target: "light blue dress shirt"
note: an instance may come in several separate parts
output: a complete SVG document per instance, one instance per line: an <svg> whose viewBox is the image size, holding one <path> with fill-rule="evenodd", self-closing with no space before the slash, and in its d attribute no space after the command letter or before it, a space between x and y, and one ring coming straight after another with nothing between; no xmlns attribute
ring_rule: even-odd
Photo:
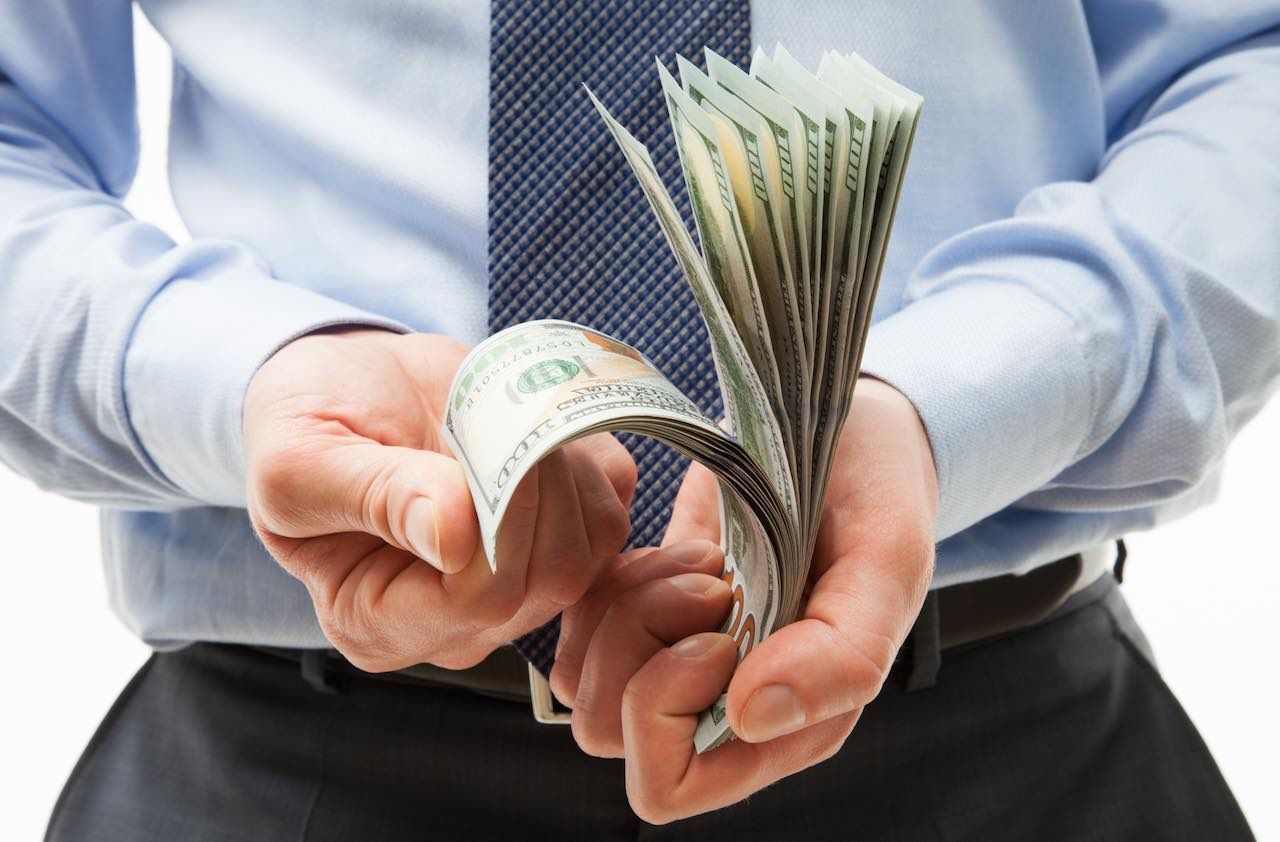
<svg viewBox="0 0 1280 842"><path fill-rule="evenodd" d="M45 488L101 505L104 555L113 606L133 630L157 647L198 639L310 646L324 644L305 591L262 550L245 515L242 397L256 367L286 341L326 324L363 323L446 333L474 343L486 332L487 3L468 0L366 3L355 0L145 0L143 10L173 48L175 68L169 162L173 196L193 239L179 244L120 206L138 161L130 7L128 0L44 0L0 5L0 459ZM753 40L768 47L779 41L812 66L823 49L856 50L925 97L926 104L879 297L864 368L901 389L918 407L933 445L940 484L938 586L1028 568L1188 510L1211 498L1227 441L1260 407L1280 375L1280 9L1275 2L1071 0L930 4L758 0L752 4Z"/></svg>

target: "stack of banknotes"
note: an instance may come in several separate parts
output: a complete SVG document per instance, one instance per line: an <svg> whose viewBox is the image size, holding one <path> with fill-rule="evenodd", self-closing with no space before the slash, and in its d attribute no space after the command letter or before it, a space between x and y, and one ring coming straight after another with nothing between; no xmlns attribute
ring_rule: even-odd
<svg viewBox="0 0 1280 842"><path fill-rule="evenodd" d="M551 320L528 322L502 331L477 346L457 370L443 431L467 474L491 566L504 510L523 475L545 455L573 439L603 431L629 431L657 438L711 469L719 479L722 545L733 604L723 629L739 643L739 657L798 614L836 444L850 404L896 208L923 98L887 77L857 55L826 54L814 74L779 46L771 56L757 50L748 73L708 50L706 73L681 57L678 83L659 61L658 69L702 249L695 244L645 148L587 91L644 192L706 321L726 418L710 420L636 349L586 326ZM702 716L694 741L700 752L731 738L722 699Z"/></svg>

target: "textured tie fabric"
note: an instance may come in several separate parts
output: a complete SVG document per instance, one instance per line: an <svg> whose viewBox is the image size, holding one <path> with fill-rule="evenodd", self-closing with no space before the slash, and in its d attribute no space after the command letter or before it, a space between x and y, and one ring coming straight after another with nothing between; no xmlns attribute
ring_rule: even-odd
<svg viewBox="0 0 1280 842"><path fill-rule="evenodd" d="M491 1L489 137L489 323L491 332L534 318L560 318L584 323L638 347L686 394L714 418L720 414L719 392L704 329L695 303L640 190L581 86L586 84L648 149L691 228L692 222L653 57L672 67L677 53L701 63L704 45L743 67L749 58L750 28L748 0L654 0L573 0L569 2ZM637 463L640 479L632 509L631 546L646 546L659 542L687 460L653 440L622 436ZM517 649L545 675L551 669L559 627L558 618L516 641Z"/></svg>

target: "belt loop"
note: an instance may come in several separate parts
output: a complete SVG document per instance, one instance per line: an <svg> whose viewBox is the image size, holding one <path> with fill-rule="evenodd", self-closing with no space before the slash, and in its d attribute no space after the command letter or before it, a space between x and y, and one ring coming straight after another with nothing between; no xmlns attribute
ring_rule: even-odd
<svg viewBox="0 0 1280 842"><path fill-rule="evenodd" d="M937 591L930 591L926 597L919 615L909 635L911 645L910 658L910 670L906 680L906 692L913 692L931 688L936 685L941 662L940 617Z"/></svg>
<svg viewBox="0 0 1280 842"><path fill-rule="evenodd" d="M1127 548L1123 539L1116 540L1117 548L1117 555L1114 564L1113 573L1117 583L1123 583L1124 577L1125 564L1128 555Z"/></svg>
<svg viewBox="0 0 1280 842"><path fill-rule="evenodd" d="M333 695L339 692L337 687L329 673L329 655L328 650L307 650L302 652L300 660L302 678L316 692L328 695Z"/></svg>

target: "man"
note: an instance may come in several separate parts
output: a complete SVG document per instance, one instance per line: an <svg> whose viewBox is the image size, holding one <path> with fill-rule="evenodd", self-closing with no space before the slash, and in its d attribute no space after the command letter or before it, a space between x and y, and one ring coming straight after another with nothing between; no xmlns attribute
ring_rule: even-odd
<svg viewBox="0 0 1280 842"><path fill-rule="evenodd" d="M1159 679L1098 547L1208 500L1225 443L1257 410L1280 378L1280 169L1280 8L1265 2L1036 3L908 8L885 2L460 3L143 3L176 58L169 166L175 200L194 239L178 245L119 207L136 161L129 3L60 1L0 10L0 457L45 487L100 504L112 604L159 651L124 693L73 773L50 824L49 839L768 838L1248 839L1249 830L1198 736ZM712 412L714 383L694 309L633 185L578 89L584 81L676 172L650 60L710 47L743 63L752 44L778 41L811 65L823 49L856 50L927 99L860 382L839 451L803 617L759 646L732 676L732 646L714 631L727 609L705 472L692 470L672 510L678 463L644 443L629 454L610 437L582 441L545 460L521 489L501 535L496 575L479 560L477 527L461 472L438 438L440 407L464 348L500 325L540 316L574 317L633 341ZM556 696L574 710L571 730L533 723L514 641L550 674ZM735 744L692 756L693 719L727 684Z"/></svg>

